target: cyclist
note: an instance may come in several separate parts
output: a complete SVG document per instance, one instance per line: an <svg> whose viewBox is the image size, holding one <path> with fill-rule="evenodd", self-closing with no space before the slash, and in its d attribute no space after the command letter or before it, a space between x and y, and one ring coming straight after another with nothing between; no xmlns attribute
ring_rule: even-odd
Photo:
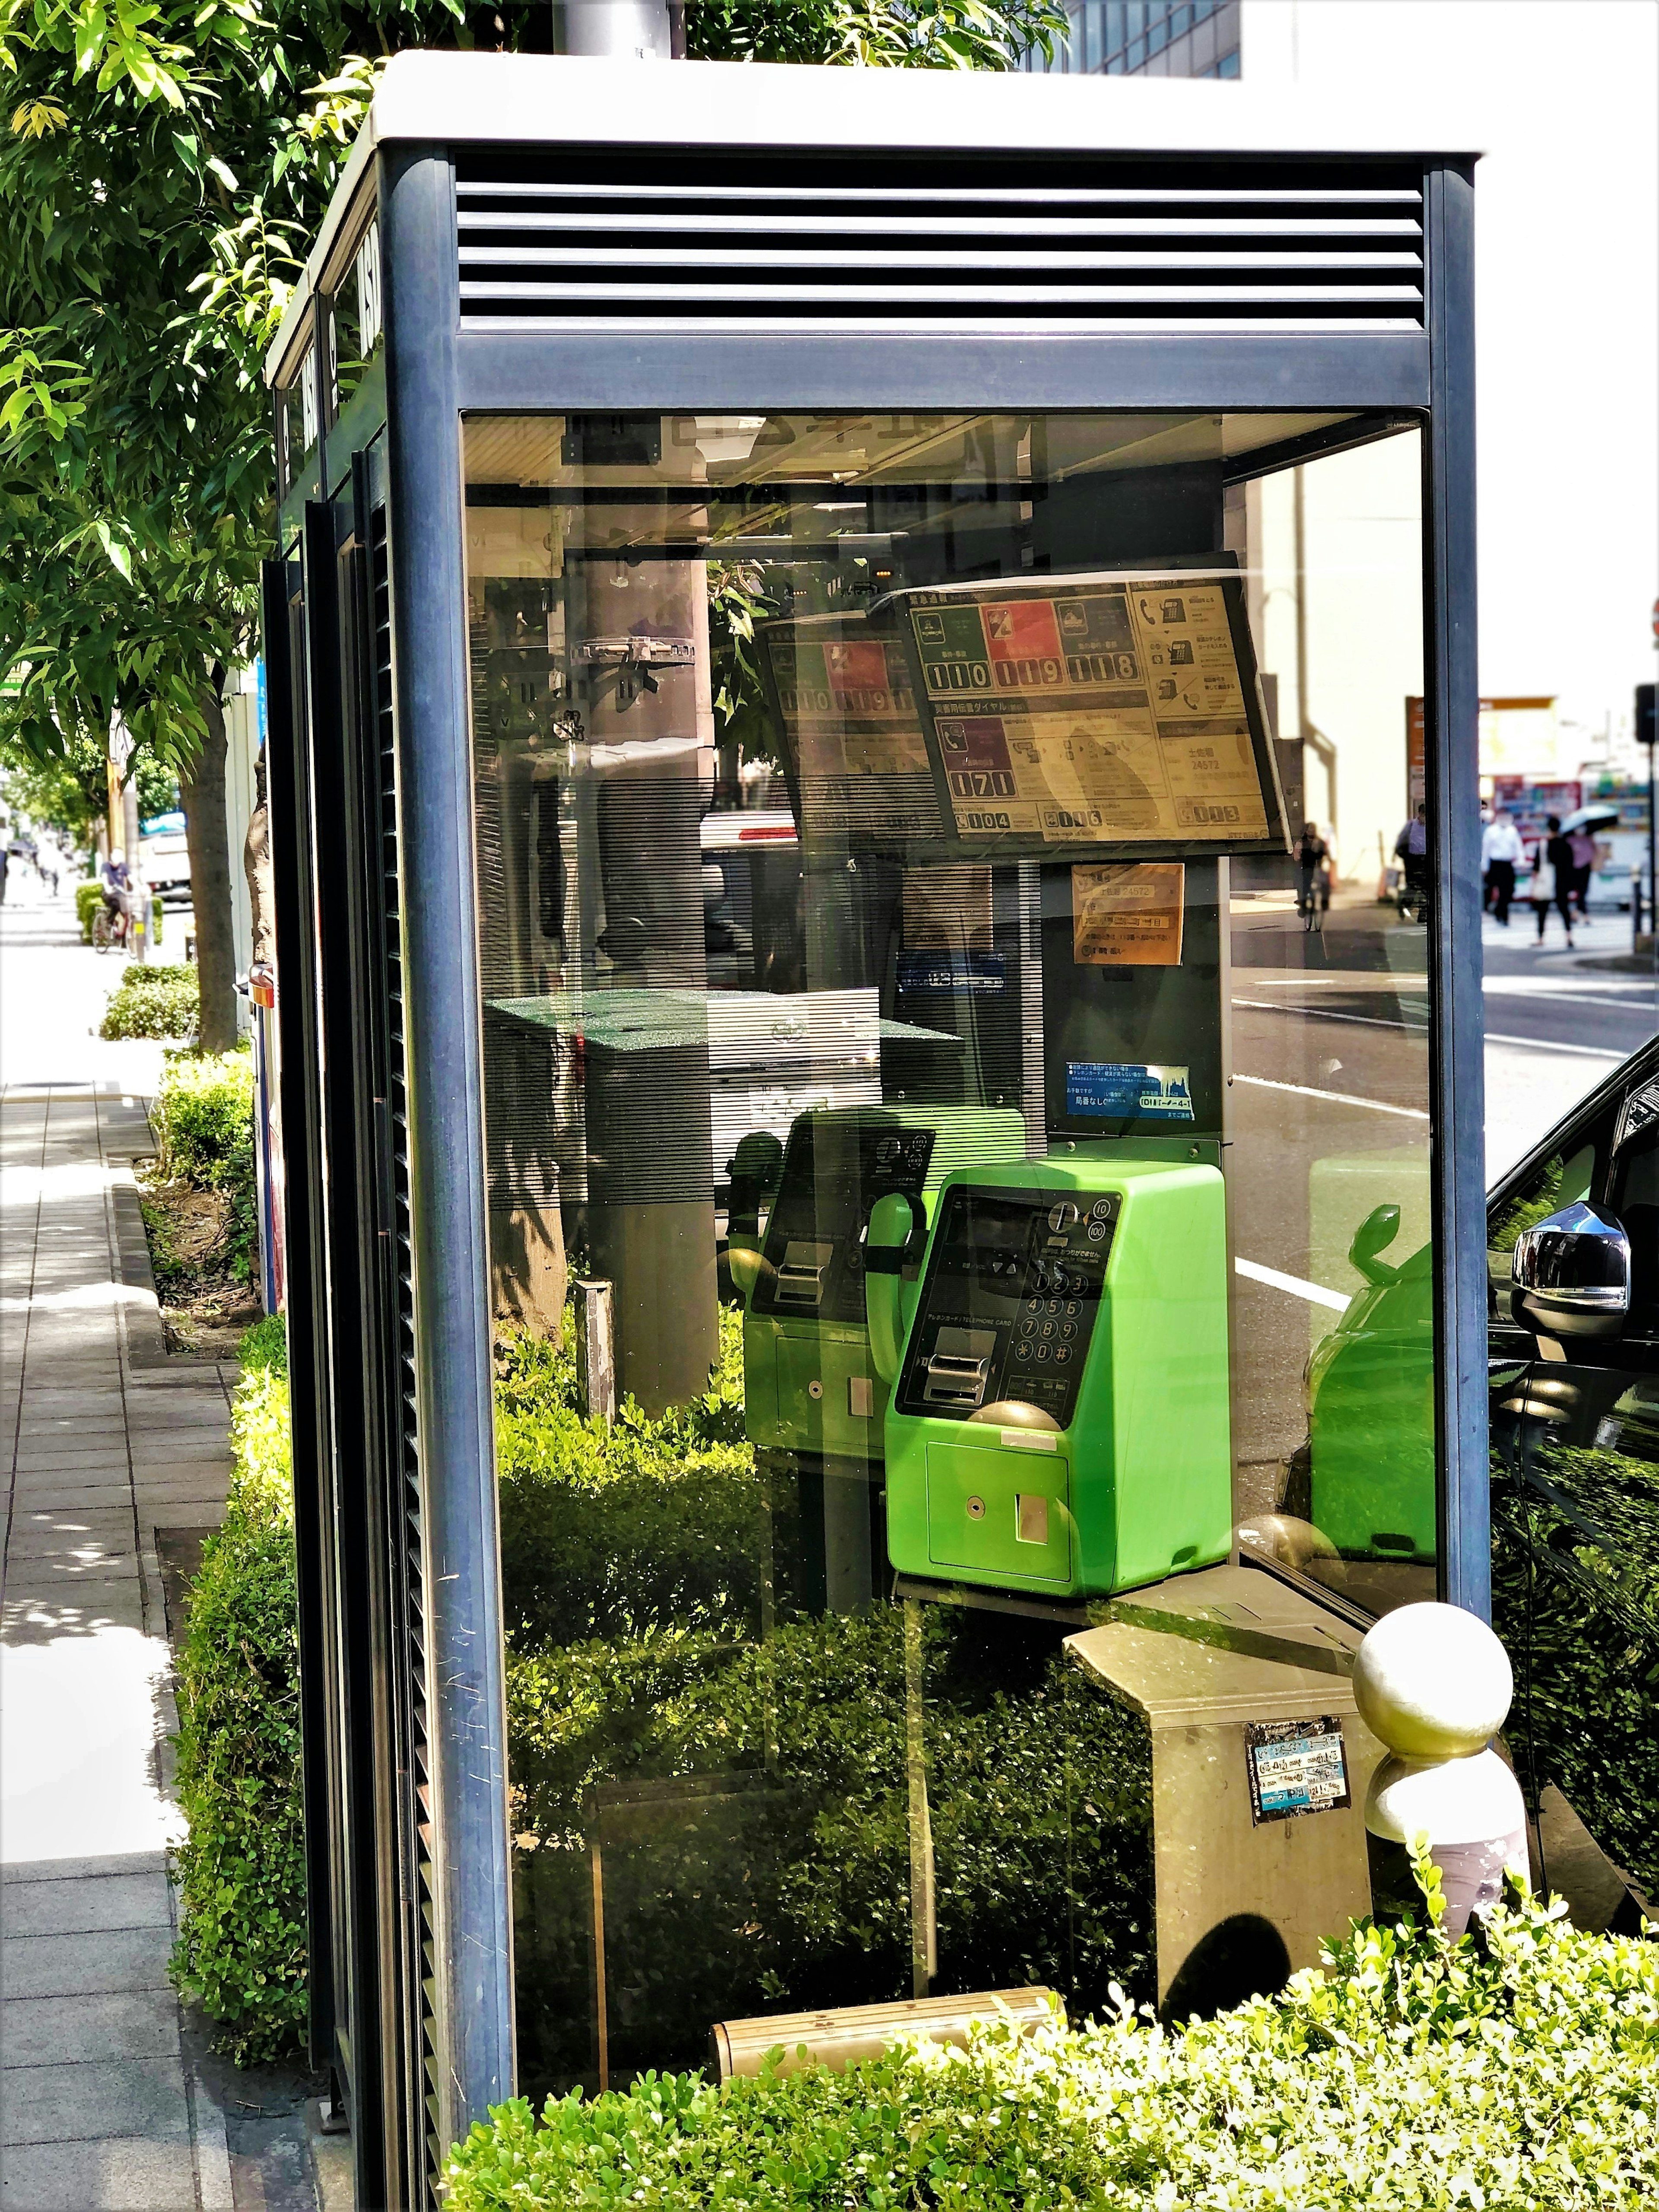
<svg viewBox="0 0 1659 2212"><path fill-rule="evenodd" d="M1320 926L1320 918L1328 908L1330 898L1330 853L1315 823L1310 821L1304 823L1295 854L1297 874L1297 911L1310 928Z"/></svg>
<svg viewBox="0 0 1659 2212"><path fill-rule="evenodd" d="M100 877L111 943L125 945L128 926L128 896L131 887L131 878L123 848L112 848L100 868Z"/></svg>

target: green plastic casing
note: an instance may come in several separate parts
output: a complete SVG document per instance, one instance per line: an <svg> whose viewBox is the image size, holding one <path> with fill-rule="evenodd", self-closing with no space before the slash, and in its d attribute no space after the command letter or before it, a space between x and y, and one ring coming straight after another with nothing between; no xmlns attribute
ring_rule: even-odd
<svg viewBox="0 0 1659 2212"><path fill-rule="evenodd" d="M861 1322L765 1312L757 1310L757 1285L746 1297L744 1331L746 1431L755 1446L880 1462L888 1389L871 1361L867 1327ZM1023 1158L1025 1141L1024 1117L1016 1109L894 1105L816 1109L793 1126L783 1171L789 1174L796 1131L808 1119L819 1130L851 1132L932 1130L936 1139L919 1195L930 1223L938 1192L948 1173L968 1164ZM825 1204L840 1204L845 1218L827 1226L842 1236L860 1235L877 1191L847 1188L824 1191ZM902 1281L901 1297L908 1315L919 1280L919 1267Z"/></svg>
<svg viewBox="0 0 1659 2212"><path fill-rule="evenodd" d="M988 1425L972 1419L900 1412L895 1393L885 1418L886 1505L890 1560L903 1575L1068 1600L1109 1595L1226 1559L1232 1538L1226 1235L1223 1176L1208 1164L1055 1157L950 1177L946 1185L1089 1203L1108 1196L1120 1206L1073 1408L1064 1430ZM907 1342L927 1319L943 1191L935 1203L923 1281L907 1316Z"/></svg>

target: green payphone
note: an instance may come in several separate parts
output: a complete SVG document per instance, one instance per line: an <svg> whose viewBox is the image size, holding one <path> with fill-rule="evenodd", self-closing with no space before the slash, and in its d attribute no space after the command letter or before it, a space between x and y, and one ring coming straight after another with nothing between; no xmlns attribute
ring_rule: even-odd
<svg viewBox="0 0 1659 2212"><path fill-rule="evenodd" d="M878 1462L888 1387L871 1361L866 1322L863 1237L872 1205L893 1194L914 1202L925 1225L945 1176L955 1170L1024 1155L1025 1124L1017 1109L895 1105L809 1110L793 1123L763 1243L744 1270L750 1280L744 1321L745 1406L749 1436L757 1447ZM910 1257L913 1267L921 1258L919 1237ZM914 1280L902 1292L914 1297Z"/></svg>
<svg viewBox="0 0 1659 2212"><path fill-rule="evenodd" d="M872 1215L866 1258L871 1346L892 1390L885 1419L887 1534L891 1564L903 1574L1070 1599L1107 1595L1225 1559L1231 1547L1227 1273L1223 1176L1207 1162L1126 1157L1104 1148L951 1175L934 1206L921 1281L907 1320L895 1270L921 1228L915 1204L900 1194L882 1200Z"/></svg>

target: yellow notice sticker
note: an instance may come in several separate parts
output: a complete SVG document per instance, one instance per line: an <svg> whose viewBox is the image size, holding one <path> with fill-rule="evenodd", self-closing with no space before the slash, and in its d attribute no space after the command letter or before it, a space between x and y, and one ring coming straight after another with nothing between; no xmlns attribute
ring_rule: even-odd
<svg viewBox="0 0 1659 2212"><path fill-rule="evenodd" d="M1072 870L1074 962L1079 964L1177 966L1182 963L1184 912L1184 864L1176 860L1130 864L1075 866Z"/></svg>

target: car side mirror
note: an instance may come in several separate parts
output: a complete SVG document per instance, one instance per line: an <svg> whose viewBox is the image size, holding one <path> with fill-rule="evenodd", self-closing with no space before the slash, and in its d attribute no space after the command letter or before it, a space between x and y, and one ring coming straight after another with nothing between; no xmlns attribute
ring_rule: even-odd
<svg viewBox="0 0 1659 2212"><path fill-rule="evenodd" d="M1516 1317L1547 1336L1606 1337L1620 1334L1631 1304L1632 1259L1629 1238L1618 1221L1577 1201L1522 1232L1514 1247L1511 1267Z"/></svg>
<svg viewBox="0 0 1659 2212"><path fill-rule="evenodd" d="M1366 1282L1382 1287L1398 1279L1398 1270L1376 1257L1395 1238L1401 1224L1401 1209L1397 1205L1387 1204L1377 1206L1359 1226L1349 1248L1348 1256L1350 1263Z"/></svg>

